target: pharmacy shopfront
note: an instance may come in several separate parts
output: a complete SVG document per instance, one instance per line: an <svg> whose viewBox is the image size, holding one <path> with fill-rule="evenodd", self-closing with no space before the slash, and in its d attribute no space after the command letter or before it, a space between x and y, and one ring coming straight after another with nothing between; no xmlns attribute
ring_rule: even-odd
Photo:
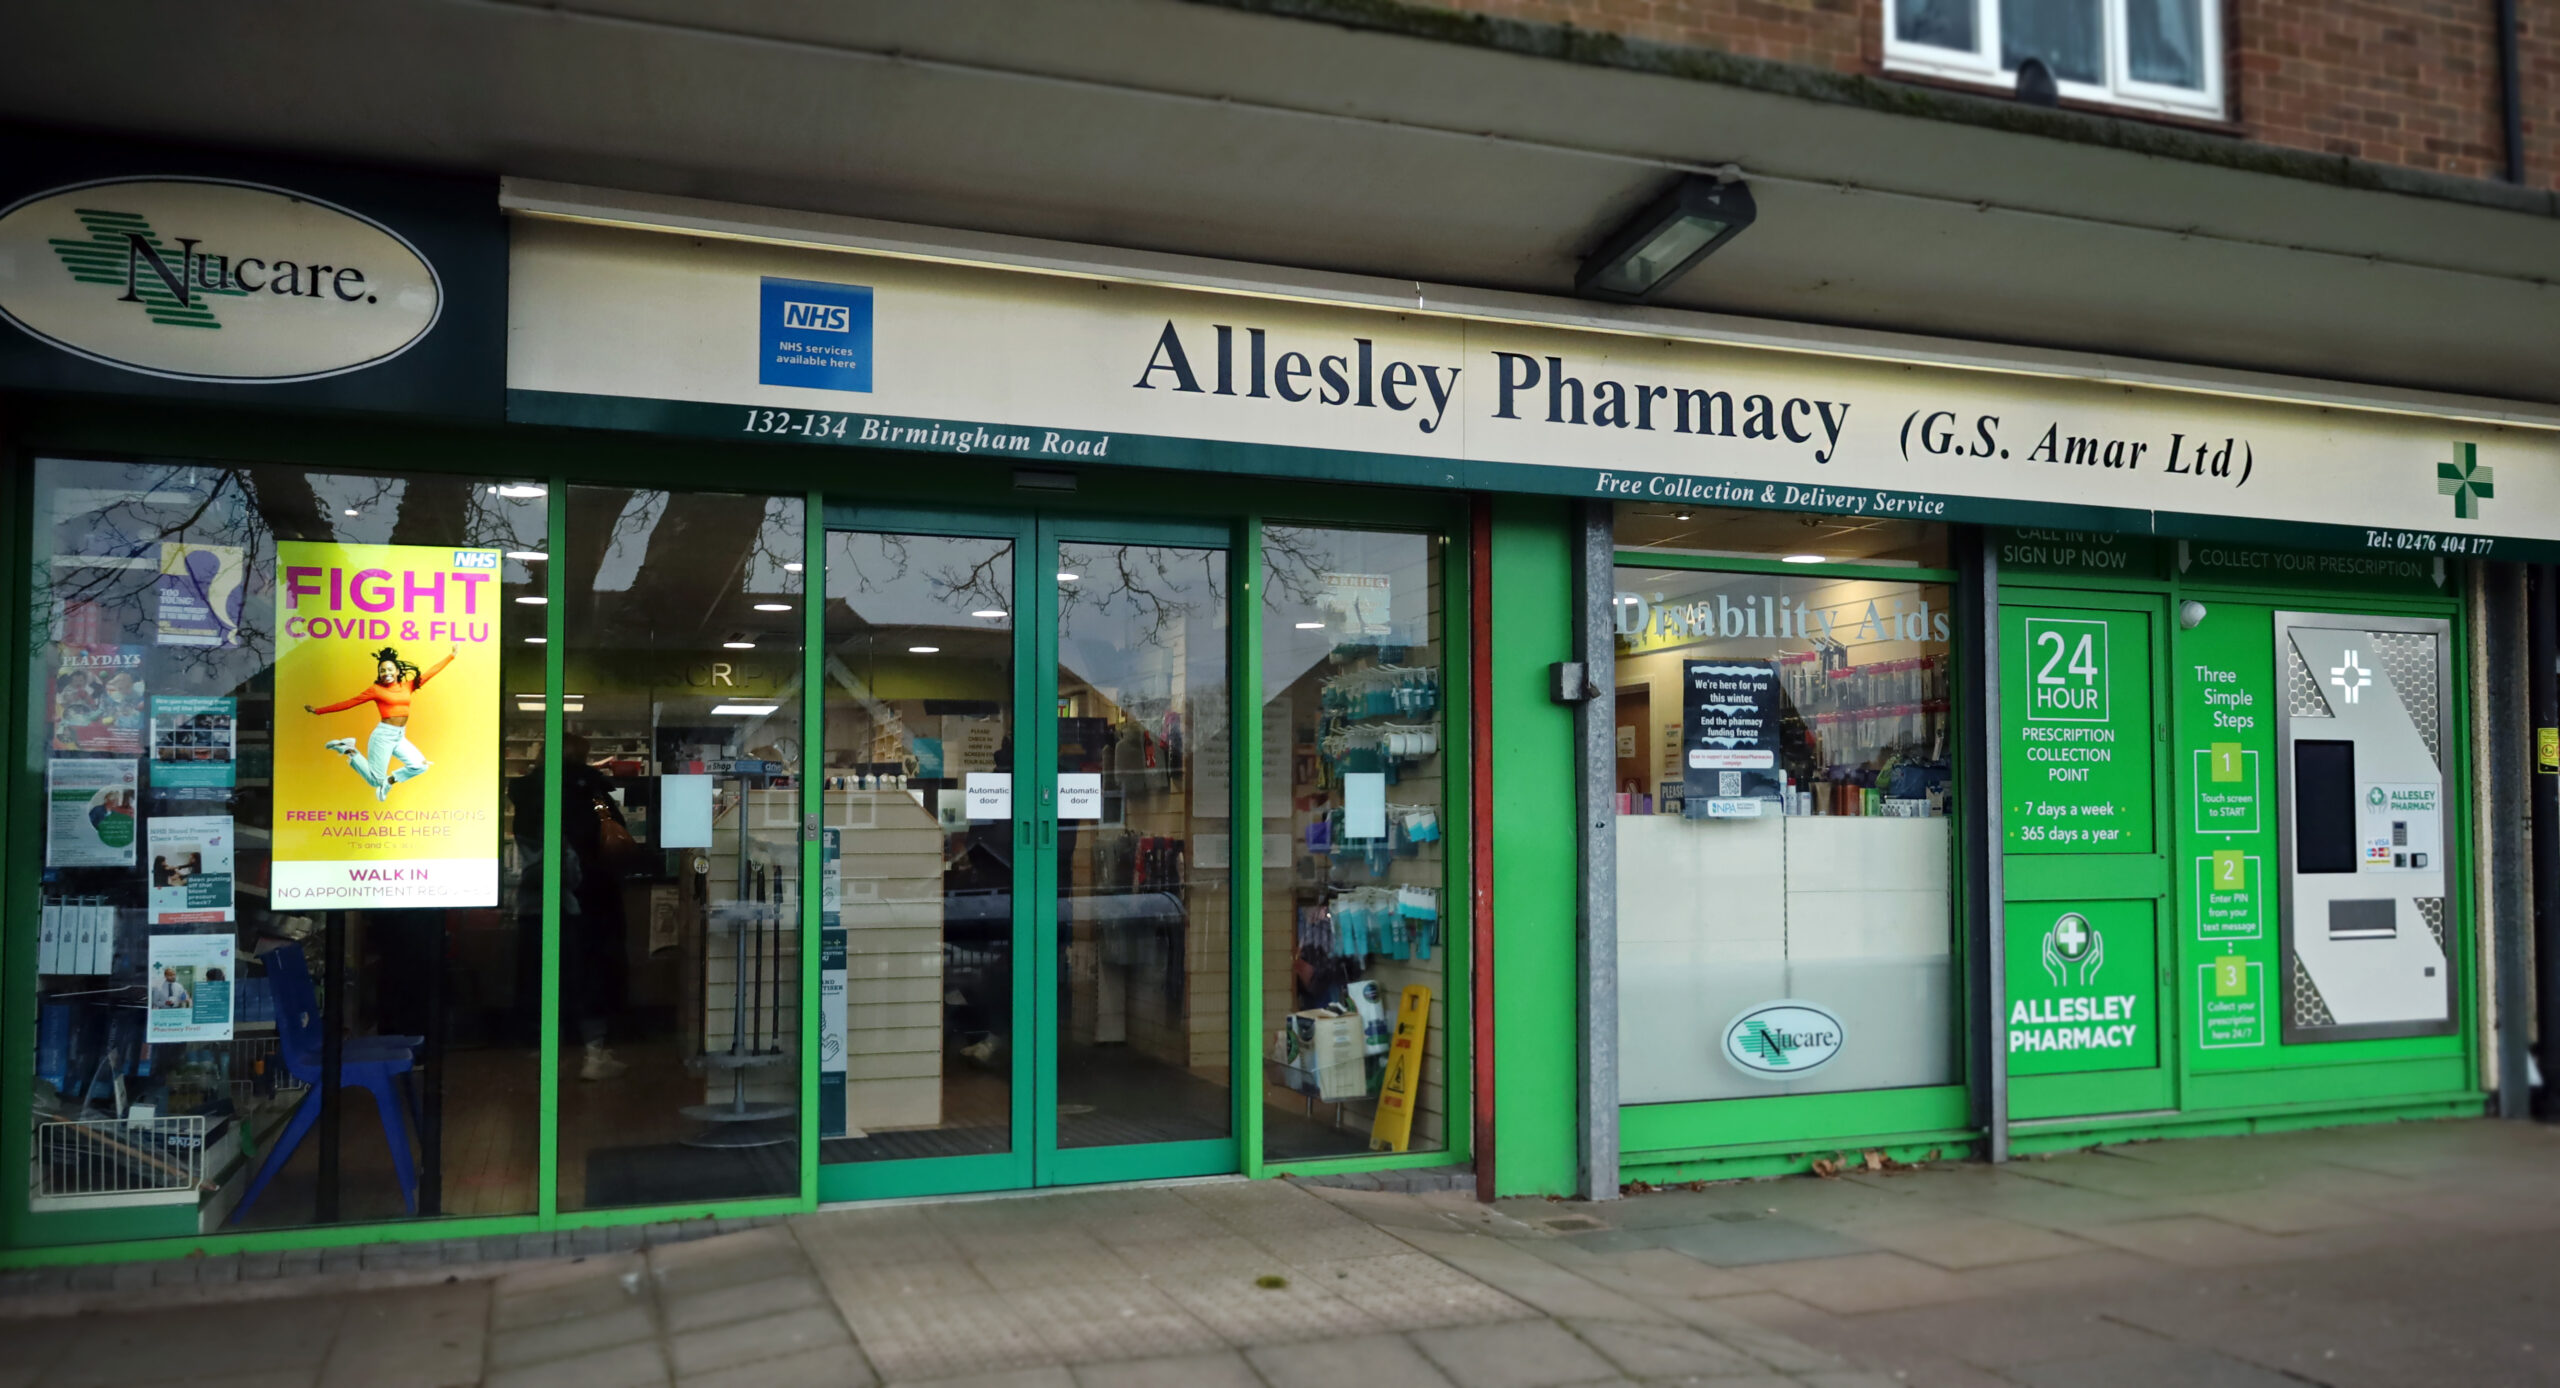
<svg viewBox="0 0 2560 1388"><path fill-rule="evenodd" d="M1967 1155L2137 1129L2479 1111L2483 1025L2472 857L2472 563L2560 552L2552 437L2478 412L2362 411L2292 383L2108 382L2065 361L1958 370L1925 344L1744 338L1732 325L1491 298L620 194L64 145L0 209L9 550L21 597L0 1006L0 1158L30 1176L0 1207L0 1258L131 1256L785 1212L836 1201L1168 1178L1468 1165L1502 1194L1794 1168L1844 1147Z"/></svg>

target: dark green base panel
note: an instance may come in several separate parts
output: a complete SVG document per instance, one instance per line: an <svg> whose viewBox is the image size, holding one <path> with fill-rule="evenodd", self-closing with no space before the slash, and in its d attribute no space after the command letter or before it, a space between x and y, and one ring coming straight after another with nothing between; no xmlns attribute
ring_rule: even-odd
<svg viewBox="0 0 2560 1388"><path fill-rule="evenodd" d="M1621 1165L1622 1182L1660 1185L1801 1175L1813 1171L1816 1160L1840 1160L1877 1150L1896 1163L1972 1160L1984 1153L1980 1134L1959 1130L1944 1133L1901 1134L1855 1139L1815 1149L1728 1155L1666 1162L1650 1160L1647 1153L1629 1153Z"/></svg>
<svg viewBox="0 0 2560 1388"><path fill-rule="evenodd" d="M2488 1097L2474 1090L2434 1096L2411 1096L2380 1104L2370 1100L2271 1107L2263 1110L2206 1112L2181 1115L2147 1114L2104 1123L2065 1122L2012 1129L2009 1147L2013 1155L2070 1150L2108 1144L2187 1138L2223 1137L2386 1123L2481 1118L2487 1113Z"/></svg>

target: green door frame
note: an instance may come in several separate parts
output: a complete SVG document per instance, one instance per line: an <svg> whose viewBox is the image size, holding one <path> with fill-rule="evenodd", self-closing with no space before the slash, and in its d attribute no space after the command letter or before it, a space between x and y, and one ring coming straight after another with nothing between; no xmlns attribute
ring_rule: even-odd
<svg viewBox="0 0 2560 1388"><path fill-rule="evenodd" d="M1229 554L1230 690L1239 687L1234 634L1243 624L1243 587L1233 578L1249 559L1237 527L1204 522L1144 520L1042 512L860 506L826 506L822 532L856 531L996 538L1013 543L1015 748L1012 837L1017 851L1012 907L1013 1028L1009 1150L1005 1153L821 1165L817 1188L820 1201L853 1200L1221 1174L1241 1171L1241 1121L1233 1121L1227 1138L1137 1146L1072 1149L1058 1145L1056 1011L1059 976L1058 816L1054 793L1060 625L1057 604L1060 544L1074 542L1135 543L1218 549ZM1251 990L1241 942L1246 892L1230 886L1230 1018L1242 1023L1241 1003ZM1239 727L1230 729L1231 785L1239 788L1248 747ZM824 678L823 635L808 650L811 686ZM812 561L812 593L824 594L823 543ZM1241 1089L1249 1073L1236 1064L1230 1082ZM1239 872L1231 854L1231 881L1251 882ZM823 600L810 605L821 630Z"/></svg>
<svg viewBox="0 0 2560 1388"><path fill-rule="evenodd" d="M1016 756L1017 804L1032 785L1035 816L1032 971L1037 1030L1031 1033L1039 1119L1030 1130L1037 1144L1033 1178L1038 1185L1070 1185L1240 1173L1242 1124L1232 1102L1226 1138L1111 1147L1063 1148L1058 1143L1058 1055L1056 1002L1060 985L1060 824L1054 788L1058 762L1057 717L1062 628L1058 582L1051 576L1029 590L1042 598L1030 614L1037 634L1032 643L1037 686L1028 721L1030 757ZM1244 731L1260 701L1241 698L1235 634L1245 626L1246 586L1236 580L1250 559L1234 527L1199 523L1043 514L1037 518L1034 577L1061 572L1061 545L1076 542L1218 549L1228 555L1230 816L1243 816L1256 802L1242 798L1247 754L1259 751ZM1231 850L1228 873L1229 1080L1232 1099L1259 1075L1242 1004L1256 957L1242 948L1247 897L1259 874L1247 878ZM1242 837L1232 826L1260 822L1231 817L1230 841ZM1034 783L1021 769L1033 766Z"/></svg>

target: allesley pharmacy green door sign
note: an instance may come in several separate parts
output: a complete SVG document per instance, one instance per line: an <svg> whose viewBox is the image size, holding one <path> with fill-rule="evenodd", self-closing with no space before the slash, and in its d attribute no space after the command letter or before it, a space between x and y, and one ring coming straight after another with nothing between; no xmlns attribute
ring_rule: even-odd
<svg viewBox="0 0 2560 1388"><path fill-rule="evenodd" d="M2169 1044L2161 1033L2161 976L2167 871L2155 817L2163 774L2161 704L2155 688L2162 615L2157 597L2074 592L2052 606L2005 604L2002 613L2005 1012L2003 1027L2013 1118L2027 1121L2164 1108L2170 1101Z"/></svg>

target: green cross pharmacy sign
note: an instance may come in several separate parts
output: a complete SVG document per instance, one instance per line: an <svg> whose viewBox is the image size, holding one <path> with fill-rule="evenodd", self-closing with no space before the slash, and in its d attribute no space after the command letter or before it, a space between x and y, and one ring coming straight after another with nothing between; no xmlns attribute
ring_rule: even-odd
<svg viewBox="0 0 2560 1388"><path fill-rule="evenodd" d="M2457 441L2453 446L2453 459L2437 463L2438 492L2453 498L2455 516L2460 519L2471 520L2479 518L2480 502L2494 497L2494 469L2479 464L2475 444Z"/></svg>

